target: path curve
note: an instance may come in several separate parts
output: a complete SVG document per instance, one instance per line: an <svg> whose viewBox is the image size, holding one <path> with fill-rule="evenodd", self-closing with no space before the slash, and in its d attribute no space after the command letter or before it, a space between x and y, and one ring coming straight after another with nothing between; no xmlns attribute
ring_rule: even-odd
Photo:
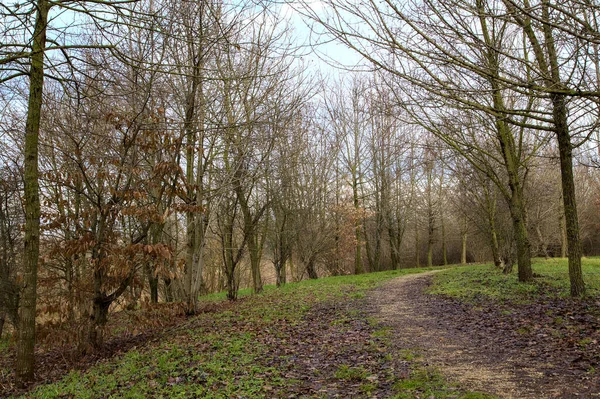
<svg viewBox="0 0 600 399"><path fill-rule="evenodd" d="M394 340L398 348L414 349L423 355L423 361L439 369L444 375L471 390L490 393L506 399L535 399L557 397L558 392L541 392L535 388L544 377L543 373L526 367L527 362L523 359L509 358L497 363L468 340L468 335L451 331L444 325L438 322L428 309L430 299L422 292L431 282L433 274L438 271L433 271L394 278L370 293L369 303L373 306L373 316L394 330Z"/></svg>

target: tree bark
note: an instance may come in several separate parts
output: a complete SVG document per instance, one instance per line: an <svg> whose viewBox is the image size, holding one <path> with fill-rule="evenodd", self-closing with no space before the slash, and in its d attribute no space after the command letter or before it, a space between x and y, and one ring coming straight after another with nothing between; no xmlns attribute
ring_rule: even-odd
<svg viewBox="0 0 600 399"><path fill-rule="evenodd" d="M572 148L567 121L567 113L564 96L560 95L552 95L553 111L553 115L555 120L556 132L559 148L561 170L562 192L565 217L565 223L568 248L568 263L570 282L570 292L573 297L582 296L585 292L585 285L583 279L581 264L582 251L580 241L575 188L573 172L573 164Z"/></svg>
<svg viewBox="0 0 600 399"><path fill-rule="evenodd" d="M585 292L585 285L583 279L581 264L582 250L580 241L573 168L572 146L568 123L568 115L565 94L553 93L550 97L553 108L553 117L558 144L561 169L561 174L563 202L567 235L569 275L570 279L570 292L573 297L582 296ZM550 20L549 1L545 0L542 3L542 17L545 22L543 26L545 43L550 69L550 77L547 81L547 85L551 88L562 88L558 55L554 41L553 28Z"/></svg>
<svg viewBox="0 0 600 399"><path fill-rule="evenodd" d="M258 238L255 231L253 231L252 235L249 237L248 242L250 256L251 268L253 287L253 292L256 294L263 292L263 284L262 282L260 265L262 256L261 257L261 252L260 243L258 242Z"/></svg>
<svg viewBox="0 0 600 399"><path fill-rule="evenodd" d="M431 208L428 212L428 229L427 252L427 266L430 267L433 265L433 256L434 234L434 219L433 214Z"/></svg>
<svg viewBox="0 0 600 399"><path fill-rule="evenodd" d="M440 219L441 229L442 249L443 264L444 266L448 265L447 252L446 238L445 225L443 217Z"/></svg>
<svg viewBox="0 0 600 399"><path fill-rule="evenodd" d="M87 343L90 348L85 350L85 352L96 350L102 346L104 342L104 328L107 321L108 313L111 302L106 300L103 296L99 296L94 299L92 315L91 316Z"/></svg>
<svg viewBox="0 0 600 399"><path fill-rule="evenodd" d="M415 257L416 267L419 268L420 266L420 236L419 232L418 219L415 214Z"/></svg>
<svg viewBox="0 0 600 399"><path fill-rule="evenodd" d="M531 266L531 249L526 224L522 182L519 174L521 158L520 153L510 126L502 115L496 115L495 120L496 134L501 151L508 178L510 194L505 193L505 197L509 204L510 211L513 224L513 232L516 244L519 280L523 282L532 281L533 273ZM505 103L501 88L499 57L496 44L492 39L488 29L483 1L478 0L477 4L482 30L487 48L485 53L487 66L490 72L488 79L492 90L493 108L502 114L506 111Z"/></svg>
<svg viewBox="0 0 600 399"><path fill-rule="evenodd" d="M425 154L426 158L427 188L427 262L427 266L430 267L433 265L433 249L434 243L435 223L435 219L433 201L433 170L434 162L428 148Z"/></svg>
<svg viewBox="0 0 600 399"><path fill-rule="evenodd" d="M528 236L524 211L524 207L521 190L514 190L512 185L513 192L510 203L510 209L513 226L514 235L517 254L517 261L519 281L525 282L533 280L533 272L531 266L531 248Z"/></svg>
<svg viewBox="0 0 600 399"><path fill-rule="evenodd" d="M162 281L164 281L165 297L165 302L169 303L173 302L174 298L172 286L172 282L170 278L166 278Z"/></svg>
<svg viewBox="0 0 600 399"><path fill-rule="evenodd" d="M250 257L252 281L253 285L253 292L257 294L263 291L263 286L260 265L262 257L262 252L264 241L264 234L261 238L257 230L257 224L266 209L266 205L257 211L255 215L252 214L246 194L241 186L241 182L242 176L236 177L236 186L235 190L242 212L244 223L244 233L246 237L246 241Z"/></svg>
<svg viewBox="0 0 600 399"><path fill-rule="evenodd" d="M222 242L223 259L225 268L227 291L227 298L232 301L237 299L238 284L236 280L235 271L237 265L233 253L233 232L234 226L233 226L235 215L225 216L226 220L224 224L224 228Z"/></svg>
<svg viewBox="0 0 600 399"><path fill-rule="evenodd" d="M362 263L361 246L362 248L361 235L361 227L360 218L355 215L356 219L354 228L355 232L355 255L354 274L362 274L364 270ZM353 171L353 183L352 187L353 193L353 204L356 212L359 213L358 183L358 179L356 176L356 172Z"/></svg>
<svg viewBox="0 0 600 399"><path fill-rule="evenodd" d="M399 269L399 249L396 243L396 235L398 234L395 229L391 225L391 217L388 221L388 233L390 249L390 257L392 265L391 265L393 270Z"/></svg>
<svg viewBox="0 0 600 399"><path fill-rule="evenodd" d="M311 256L308 261L306 265L306 270L308 274L310 279L317 279L318 277L315 266L315 261L313 256Z"/></svg>
<svg viewBox="0 0 600 399"><path fill-rule="evenodd" d="M198 125L203 129L204 120L203 87L202 83L204 62L202 53L203 49L195 49L195 61L191 66L192 72L188 82L189 86L185 106L185 120L184 125L186 140L186 172L185 176L186 184L186 203L190 208L186 213L186 258L185 291L188 314L195 314L197 307L198 293L193 287L201 285L195 280L202 277L202 271L197 270L199 251L198 246L199 238L198 207L202 205L202 201L199 182L202 178L200 168L202 160L202 151L203 147L202 138L198 139ZM199 167L194 171L197 160ZM198 97L200 95L200 104L198 105ZM195 151L198 145L199 150Z"/></svg>
<svg viewBox="0 0 600 399"><path fill-rule="evenodd" d="M467 240L468 236L466 232L461 233L461 264L466 266L467 262Z"/></svg>
<svg viewBox="0 0 600 399"><path fill-rule="evenodd" d="M158 278L157 278L150 274L149 279L150 297L151 303L158 303Z"/></svg>
<svg viewBox="0 0 600 399"><path fill-rule="evenodd" d="M39 253L40 229L39 173L38 168L38 148L44 80L44 56L46 44L46 34L48 19L48 13L51 6L47 0L38 0L37 6L36 20L33 37L30 73L30 82L27 117L25 130L24 173L25 208L25 232L23 266L23 285L21 296L16 362L16 374L17 386L24 387L34 379L35 356L34 352L35 344L35 327L37 292L37 273Z"/></svg>
<svg viewBox="0 0 600 399"><path fill-rule="evenodd" d="M513 231L517 252L517 261L519 281L524 282L533 280L533 273L531 265L531 251L528 233L526 225L525 206L523 196L523 188L519 173L519 161L517 152L515 146L514 139L509 130L509 126L499 116L496 120L497 137L499 141L507 171L510 194L508 199L513 226ZM494 105L499 110L505 110L504 103L500 90L497 86L497 82L491 82L494 89Z"/></svg>
<svg viewBox="0 0 600 399"><path fill-rule="evenodd" d="M575 196L575 186L573 176L573 168L572 147L568 123L568 115L565 95L559 91L565 88L560 75L559 58L554 39L554 24L550 19L550 3L546 0L542 0L541 5L541 19L543 34L543 41L538 40L530 16L526 15L522 18L515 18L516 22L520 24L531 46L539 71L544 79L544 84L550 91L549 97L551 101L554 127L559 149L563 202L567 237L569 272L571 287L571 296L579 296L584 294L585 290L581 267L582 250L579 235L579 229ZM515 11L515 7L510 2L504 1L510 11Z"/></svg>
<svg viewBox="0 0 600 399"><path fill-rule="evenodd" d="M502 264L502 260L501 262L499 247L495 225L495 223L492 218L490 221L490 244L494 263L495 267L501 268Z"/></svg>
<svg viewBox="0 0 600 399"><path fill-rule="evenodd" d="M559 224L561 240L561 255L560 253L561 258L566 258L568 255L568 244L567 231L565 221L565 215L564 210L561 210L561 213L559 217ZM563 203L562 194L560 199L561 203ZM562 188L562 184L561 182L561 186Z"/></svg>
<svg viewBox="0 0 600 399"><path fill-rule="evenodd" d="M286 284L286 265L284 261L279 267L276 267L276 287L280 287Z"/></svg>
<svg viewBox="0 0 600 399"><path fill-rule="evenodd" d="M441 230L442 252L443 264L444 266L448 265L447 253L446 232L444 217L445 212L444 211L443 193L444 189L444 178L445 176L444 171L444 167L441 168L440 181L439 194L438 199L440 212L439 210L440 226Z"/></svg>

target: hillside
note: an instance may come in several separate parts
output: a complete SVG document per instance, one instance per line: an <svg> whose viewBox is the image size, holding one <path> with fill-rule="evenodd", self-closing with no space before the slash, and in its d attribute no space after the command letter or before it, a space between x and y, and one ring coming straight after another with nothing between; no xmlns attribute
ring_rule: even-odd
<svg viewBox="0 0 600 399"><path fill-rule="evenodd" d="M45 398L369 398L546 398L591 397L599 391L596 370L600 362L597 293L600 285L598 260L588 260L584 268L590 296L579 300L569 299L564 261L541 261L534 264L538 276L533 284L520 284L514 276L504 276L488 265L449 268L441 271L415 269L311 280L287 285L280 289L269 287L260 295L243 297L233 304L214 305L213 310L187 320L120 354L104 359L83 370L76 370L49 384L39 385L22 397ZM221 301L223 296L211 296L207 301Z"/></svg>
<svg viewBox="0 0 600 399"><path fill-rule="evenodd" d="M40 398L68 397L79 398L120 397L134 398L153 397L157 398L188 397L223 398L320 397L421 397L476 397L446 383L437 372L416 362L416 353L407 348L394 348L388 331L371 314L367 291L383 281L420 270L403 271L328 278L287 285L279 290L269 287L263 295L245 297L232 306L216 312L203 314L166 333L160 338L82 371L74 371L58 381L38 387L25 396Z"/></svg>

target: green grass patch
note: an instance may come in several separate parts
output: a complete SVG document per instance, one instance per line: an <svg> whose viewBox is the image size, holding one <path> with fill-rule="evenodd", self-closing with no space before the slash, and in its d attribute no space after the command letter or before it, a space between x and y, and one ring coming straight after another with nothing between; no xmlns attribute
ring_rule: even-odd
<svg viewBox="0 0 600 399"><path fill-rule="evenodd" d="M287 292L304 291L313 287L318 298L324 299L324 294L328 296L343 296L350 295L350 297L358 299L364 298L365 294L365 290L376 287L380 283L396 277L411 274L421 273L427 271L448 269L448 267L438 266L440 267L411 268L378 272L355 275L347 275L328 277L285 284L278 288L274 285L265 285L263 292L257 296L268 296L273 292ZM198 298L202 301L215 302L227 300L227 291L205 295ZM238 290L238 298L253 296L251 288L247 288ZM327 291L333 289L333 291L328 293Z"/></svg>
<svg viewBox="0 0 600 399"><path fill-rule="evenodd" d="M338 367L335 373L335 378L348 381L360 381L364 380L368 377L368 373L365 369L360 366L355 366L355 367L347 365L342 365Z"/></svg>
<svg viewBox="0 0 600 399"><path fill-rule="evenodd" d="M411 373L409 378L398 382L394 387L398 392L394 399L434 398L439 399L492 399L496 397L487 394L474 392L466 392L460 389L456 385L448 383L442 375L434 369L427 367L417 367Z"/></svg>
<svg viewBox="0 0 600 399"><path fill-rule="evenodd" d="M4 354L5 353L13 350L14 342L13 343L9 337L0 337L0 354Z"/></svg>
<svg viewBox="0 0 600 399"><path fill-rule="evenodd" d="M412 350L407 349L403 349L398 353L400 353L400 357L404 360L411 362L421 358L421 356L416 352Z"/></svg>
<svg viewBox="0 0 600 399"><path fill-rule="evenodd" d="M569 297L570 288L567 259L534 259L532 267L536 276L533 282L527 283L519 282L516 267L512 274L504 275L492 265L477 265L452 268L436 275L433 283L428 292L435 294L441 294L459 298L471 302L476 302L480 299L489 299L522 303L527 303L542 295L548 295L552 297ZM583 274L586 285L586 295L591 296L600 296L600 258L583 258L582 263Z"/></svg>

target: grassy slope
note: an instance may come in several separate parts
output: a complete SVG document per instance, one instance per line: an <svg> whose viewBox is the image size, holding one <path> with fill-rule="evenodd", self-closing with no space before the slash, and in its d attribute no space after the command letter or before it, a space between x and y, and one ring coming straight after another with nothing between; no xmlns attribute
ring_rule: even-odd
<svg viewBox="0 0 600 399"><path fill-rule="evenodd" d="M160 398L193 397L216 398L265 398L278 397L299 382L285 378L282 371L261 360L269 356L269 346L261 343L265 334L280 337L282 325L296 325L303 322L303 317L312 308L328 301L349 301L364 298L366 290L374 287L381 282L400 275L422 271L415 269L398 271L328 278L287 285L280 290L268 286L263 295L247 297L230 310L217 313L200 315L158 342L128 352L117 358L103 362L84 372L75 370L58 382L42 386L29 393L26 397L47 398L61 397L92 398L104 397L135 398L155 397ZM412 364L410 375L395 381L396 398L489 398L484 395L466 392L446 383L437 372L419 365L410 349L397 354ZM343 380L356 371L341 364L334 377ZM386 330L374 327L372 335L380 339L386 335ZM365 383L365 397L369 397L369 384ZM371 381L366 374L364 382ZM388 351L393 351L388 341Z"/></svg>
<svg viewBox="0 0 600 399"><path fill-rule="evenodd" d="M526 303L541 295L546 295L550 297L569 297L569 283L567 259L535 259L532 268L537 276L532 283L519 283L516 270L509 276L504 275L491 265L476 265L450 269L435 276L434 285L430 289L430 293L447 295L473 302L480 298L486 298L501 301L509 301ZM582 264L587 296L600 297L600 258L584 258Z"/></svg>

